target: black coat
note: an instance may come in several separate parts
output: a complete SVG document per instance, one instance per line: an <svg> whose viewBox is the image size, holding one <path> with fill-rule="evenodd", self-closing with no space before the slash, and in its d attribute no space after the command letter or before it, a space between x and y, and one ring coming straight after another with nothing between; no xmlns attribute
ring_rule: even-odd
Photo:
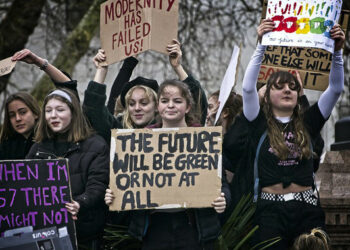
<svg viewBox="0 0 350 250"><path fill-rule="evenodd" d="M77 143L67 143L68 150L62 155L59 156L54 154L58 151L56 142L53 140L47 140L43 142L34 144L26 158L29 159L53 159L61 157L68 158L69 169L72 198L80 204L80 208L76 224L78 239L81 238L91 237L103 232L105 217L106 207L104 203L104 199L105 191L108 185L109 179L109 152L108 147L103 139L99 135L94 135L85 140Z"/></svg>
<svg viewBox="0 0 350 250"><path fill-rule="evenodd" d="M30 149L34 143L33 139L34 135L34 127L32 132L28 138L26 138L22 135L17 133L18 132L14 133L14 135L0 143L0 160L13 160L24 159L28 153ZM77 91L77 82L74 80L72 80L64 82L56 82L52 80L56 88L66 88L72 90L77 96L79 100L79 97Z"/></svg>
<svg viewBox="0 0 350 250"><path fill-rule="evenodd" d="M33 139L33 133L27 138L26 139L23 135L16 133L11 138L6 140L1 143L0 144L0 160L4 160L9 159L13 160L24 159L26 155L29 151L32 145L34 144Z"/></svg>

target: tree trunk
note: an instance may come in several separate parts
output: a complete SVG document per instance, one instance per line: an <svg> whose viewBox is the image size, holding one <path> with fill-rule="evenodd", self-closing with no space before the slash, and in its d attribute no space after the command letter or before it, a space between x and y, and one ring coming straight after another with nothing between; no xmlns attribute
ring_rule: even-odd
<svg viewBox="0 0 350 250"><path fill-rule="evenodd" d="M38 23L42 10L46 0L14 0L6 16L0 25L0 58L4 59L11 56L16 52L24 48L24 47L27 42L29 37L33 32ZM5 91L10 75L10 74L0 78L0 94Z"/></svg>
<svg viewBox="0 0 350 250"><path fill-rule="evenodd" d="M61 49L58 53L56 58L53 63L56 67L70 74L72 74L75 66L82 56L84 56L88 49L91 40L94 36L99 25L100 8L99 7L103 0L94 0L91 5L89 9L80 22L77 26L67 38ZM50 79L45 75L38 82L32 92L32 95L37 99L39 103L43 100L49 90L53 88L53 85Z"/></svg>

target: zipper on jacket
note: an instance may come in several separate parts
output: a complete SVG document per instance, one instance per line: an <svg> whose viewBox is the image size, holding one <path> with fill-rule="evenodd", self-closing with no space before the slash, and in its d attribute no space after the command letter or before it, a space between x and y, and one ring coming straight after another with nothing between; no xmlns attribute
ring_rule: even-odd
<svg viewBox="0 0 350 250"><path fill-rule="evenodd" d="M39 157L42 155L47 157L41 157L44 159L55 159L59 158L54 154L40 151L39 151L38 151L34 154Z"/></svg>

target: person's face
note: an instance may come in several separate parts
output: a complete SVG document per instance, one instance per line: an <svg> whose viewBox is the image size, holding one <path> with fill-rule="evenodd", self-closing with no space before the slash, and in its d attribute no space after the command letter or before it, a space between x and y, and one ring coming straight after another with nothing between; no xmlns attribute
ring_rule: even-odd
<svg viewBox="0 0 350 250"><path fill-rule="evenodd" d="M218 96L214 95L215 96L211 96L208 100L208 111L207 109L208 113L207 111L208 114L212 114L215 109L217 108L218 104Z"/></svg>
<svg viewBox="0 0 350 250"><path fill-rule="evenodd" d="M54 98L51 98L47 103L45 107L45 118L48 125L51 130L56 133L61 133L65 132L70 124L71 123L72 115L71 111L69 107L66 103Z"/></svg>
<svg viewBox="0 0 350 250"><path fill-rule="evenodd" d="M159 100L158 109L160 115L163 121L174 124L175 123L180 123L185 120L185 115L190 111L191 107L192 106L188 105L186 99L182 96L179 88L175 86L168 86L163 89L163 91L160 96Z"/></svg>
<svg viewBox="0 0 350 250"><path fill-rule="evenodd" d="M156 106L155 101L150 99L146 94L145 90L140 88L135 88L137 89L134 89L128 101L127 105L131 119L136 126L140 127L145 126L148 124L154 119Z"/></svg>
<svg viewBox="0 0 350 250"><path fill-rule="evenodd" d="M10 102L8 106L8 112L10 121L13 128L16 132L22 135L27 138L28 138L34 127L36 120L38 117L35 115L33 113L25 103L19 100L15 100L11 102Z"/></svg>
<svg viewBox="0 0 350 250"><path fill-rule="evenodd" d="M292 114L294 109L297 104L297 98L298 96L297 87L295 83L279 83L277 84L273 84L270 90L270 100L275 117L276 116L283 116L290 115Z"/></svg>

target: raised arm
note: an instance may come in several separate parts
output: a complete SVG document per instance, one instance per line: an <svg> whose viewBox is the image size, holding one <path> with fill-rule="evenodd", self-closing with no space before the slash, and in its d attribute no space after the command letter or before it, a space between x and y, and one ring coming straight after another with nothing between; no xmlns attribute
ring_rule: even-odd
<svg viewBox="0 0 350 250"><path fill-rule="evenodd" d="M61 71L47 61L47 60L40 57L35 54L28 49L24 49L22 50L17 52L12 56L12 60L15 61L20 61L24 62L28 64L33 64L37 66L47 74L53 81L58 82L67 82L72 80Z"/></svg>
<svg viewBox="0 0 350 250"><path fill-rule="evenodd" d="M244 76L243 83L243 112L246 118L250 121L254 120L258 115L260 108L258 92L256 86L260 69L261 64L265 50L265 46L260 45L261 40L263 35L264 34L272 30L274 26L274 22L269 19L264 19L258 28L258 37L259 43L248 65Z"/></svg>
<svg viewBox="0 0 350 250"><path fill-rule="evenodd" d="M112 86L109 97L107 107L110 113L112 114L116 113L114 111L116 103L116 101L126 83L128 83L134 69L138 63L138 60L134 57L129 57L124 60L122 67L121 67L117 76Z"/></svg>
<svg viewBox="0 0 350 250"><path fill-rule="evenodd" d="M96 72L94 78L95 83L104 84L105 80L108 70L108 66L103 65L104 61L105 63L106 58L104 50L100 49L99 48L98 52L93 59L94 64L96 68Z"/></svg>
<svg viewBox="0 0 350 250"><path fill-rule="evenodd" d="M342 55L342 49L345 39L345 35L341 28L339 24L333 26L331 32L331 36L335 41L335 49L334 53L329 77L329 85L326 90L321 94L318 104L321 114L326 120L330 115L335 105L343 90L344 86L344 69Z"/></svg>
<svg viewBox="0 0 350 250"><path fill-rule="evenodd" d="M107 66L102 66L106 58L104 54L103 50L99 50L93 60L94 64L96 67L96 73L94 79L94 81L90 81L84 95L83 110L91 125L96 131L100 135L104 138L108 145L110 141L110 129L113 128L119 127L121 126L111 113L107 109L105 105L106 97L106 86L104 83L107 72Z"/></svg>
<svg viewBox="0 0 350 250"><path fill-rule="evenodd" d="M190 90L194 100L195 104L194 110L199 114L198 117L200 117L200 123L204 126L207 114L207 108L208 104L205 92L200 84L200 82L196 80L192 75L188 75L181 64L182 53L179 41L173 38L172 44L167 46L167 50L169 54L169 61L172 67L180 80L187 84Z"/></svg>
<svg viewBox="0 0 350 250"><path fill-rule="evenodd" d="M169 61L176 74L177 74L180 80L183 81L188 77L188 75L181 64L182 52L180 46L181 46L180 42L173 38L172 43L167 46L167 50L169 54Z"/></svg>

